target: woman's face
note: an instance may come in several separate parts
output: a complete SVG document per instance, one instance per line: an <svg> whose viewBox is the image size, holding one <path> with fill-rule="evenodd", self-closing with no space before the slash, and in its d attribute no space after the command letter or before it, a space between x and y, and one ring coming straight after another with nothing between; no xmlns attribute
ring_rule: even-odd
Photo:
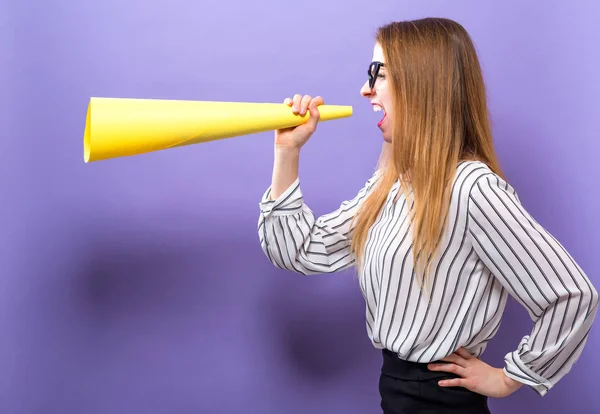
<svg viewBox="0 0 600 414"><path fill-rule="evenodd" d="M372 89L368 81L361 87L361 93L364 97L368 98L372 105L375 112L382 115L377 125L382 132L383 138L386 142L391 142L392 138L392 127L391 123L392 113L392 101L388 86L385 66L380 66L380 64L385 64L383 51L379 43L376 43L374 48L372 62L370 69L371 76L375 76ZM379 66L378 72L376 71Z"/></svg>

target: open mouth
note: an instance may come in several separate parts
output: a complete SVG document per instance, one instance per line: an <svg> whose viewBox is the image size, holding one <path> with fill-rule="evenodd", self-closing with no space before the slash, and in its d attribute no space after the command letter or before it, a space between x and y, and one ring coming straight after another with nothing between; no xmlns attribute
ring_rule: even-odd
<svg viewBox="0 0 600 414"><path fill-rule="evenodd" d="M387 115L386 114L385 110L382 106L377 104L373 104L373 108L374 112L383 112L383 116L377 125L380 126L382 125L385 120Z"/></svg>

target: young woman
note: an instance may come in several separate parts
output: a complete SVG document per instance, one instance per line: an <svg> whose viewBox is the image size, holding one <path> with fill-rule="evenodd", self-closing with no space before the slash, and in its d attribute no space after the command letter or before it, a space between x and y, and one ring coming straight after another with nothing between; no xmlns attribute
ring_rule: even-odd
<svg viewBox="0 0 600 414"><path fill-rule="evenodd" d="M263 251L276 267L303 274L328 273L356 266L366 305L367 333L374 346L384 352L379 388L384 413L488 413L487 397L506 397L525 384L542 396L568 372L581 353L597 311L599 295L586 275L560 243L534 220L522 206L514 190L503 177L493 148L484 84L475 49L464 27L450 20L429 18L415 21L395 22L379 29L367 81L360 91L383 116L379 124L383 138L383 152L378 168L353 199L343 202L336 211L316 218L304 202L298 178L299 151L316 129L323 98L297 95L284 101L298 114L311 113L307 124L275 133L275 155L272 183L261 200L258 230ZM504 368L491 367L479 358L499 328L508 293L526 307L534 327L506 356Z"/></svg>

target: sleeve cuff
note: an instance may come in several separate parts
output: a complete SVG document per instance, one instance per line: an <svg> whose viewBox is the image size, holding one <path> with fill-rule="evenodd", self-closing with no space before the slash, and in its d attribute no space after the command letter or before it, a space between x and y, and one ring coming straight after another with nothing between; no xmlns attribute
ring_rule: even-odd
<svg viewBox="0 0 600 414"><path fill-rule="evenodd" d="M270 199L272 188L270 185L263 195L259 204L260 209L263 215L294 214L299 212L302 210L303 202L303 196L300 186L299 177L276 199Z"/></svg>
<svg viewBox="0 0 600 414"><path fill-rule="evenodd" d="M504 371L507 376L532 388L538 395L543 396L551 389L552 385L549 381L531 370L521 359L516 351L514 351L506 355L504 359L506 364Z"/></svg>

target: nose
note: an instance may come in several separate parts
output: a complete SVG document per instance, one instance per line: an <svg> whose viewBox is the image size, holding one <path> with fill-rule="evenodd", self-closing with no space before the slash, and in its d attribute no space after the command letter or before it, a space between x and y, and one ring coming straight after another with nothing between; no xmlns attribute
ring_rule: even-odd
<svg viewBox="0 0 600 414"><path fill-rule="evenodd" d="M365 97L370 97L373 95L373 91L372 90L369 86L369 83L367 79L363 85L360 90L361 95Z"/></svg>

